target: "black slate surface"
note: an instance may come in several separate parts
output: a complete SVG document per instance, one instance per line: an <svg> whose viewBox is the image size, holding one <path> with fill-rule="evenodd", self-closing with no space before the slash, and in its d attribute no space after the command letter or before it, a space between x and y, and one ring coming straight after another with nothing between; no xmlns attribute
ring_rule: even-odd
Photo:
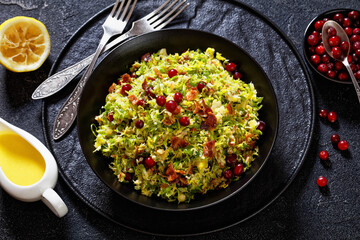
<svg viewBox="0 0 360 240"><path fill-rule="evenodd" d="M335 111L338 115L338 124L330 125L316 118L314 135L310 150L298 175L290 186L276 201L263 211L245 222L222 231L196 238L201 239L360 239L360 213L358 163L360 150L359 145L359 106L352 87L328 82L311 75L316 99L316 112L322 108ZM52 50L48 60L41 69L33 73L15 74L0 68L0 116L37 136L40 140L44 141L41 126L41 101L34 101L29 97L37 85L45 79L53 62L68 39L85 21L100 10L112 3L112 1L74 1L50 3L43 1L6 1L0 1L1 7L0 22L17 15L25 15L34 17L44 22L48 29L52 40ZM113 223L95 212L80 200L60 178L55 190L57 190L69 207L68 216L58 220L41 202L23 203L13 199L4 191L0 189L0 236L5 239L24 238L61 238L80 239L84 238L97 239L101 238L138 239L162 239L162 237L154 237L137 233ZM333 1L325 8L320 1L263 1L246 1L245 3L253 7L276 23L293 42L300 52L303 31L310 20L323 11L339 7L356 8L358 1ZM242 15L219 14L222 21L201 22L202 18L198 17L192 20L204 28L215 29L223 24L231 31L232 18L238 18ZM350 151L346 154L341 154L333 148L329 140L331 134L336 132L350 143ZM219 12L231 13L231 9L225 9L230 1L224 1L202 13L194 10L195 15L208 14L216 18ZM323 196L314 182L320 174L328 178L329 194ZM325 168L319 161L317 157L318 152L325 149L330 152L331 168ZM203 6L211 1L192 1ZM289 146L296 155L298 146ZM96 45L95 40L90 43L92 47ZM286 110L291 113L292 108Z"/></svg>

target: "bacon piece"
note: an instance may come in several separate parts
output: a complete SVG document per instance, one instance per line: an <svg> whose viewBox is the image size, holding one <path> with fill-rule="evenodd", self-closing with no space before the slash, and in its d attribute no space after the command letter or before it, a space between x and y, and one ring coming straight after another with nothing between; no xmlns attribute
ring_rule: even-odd
<svg viewBox="0 0 360 240"><path fill-rule="evenodd" d="M202 105L201 107L199 103L195 101L195 108L194 113L197 114L197 113L202 117L206 117L211 113L213 112L206 104L203 98L202 101Z"/></svg>
<svg viewBox="0 0 360 240"><path fill-rule="evenodd" d="M171 139L171 143L172 147L174 150L175 152L179 147L183 148L189 145L189 143L185 140L181 139L177 137L173 136Z"/></svg>
<svg viewBox="0 0 360 240"><path fill-rule="evenodd" d="M234 113L232 109L230 102L226 107L230 115L233 115Z"/></svg>
<svg viewBox="0 0 360 240"><path fill-rule="evenodd" d="M197 95L198 95L198 91L197 88L193 87L191 87L191 90L187 92L187 93L185 97L188 101L190 101L196 99Z"/></svg>
<svg viewBox="0 0 360 240"><path fill-rule="evenodd" d="M217 125L217 121L216 117L213 113L209 113L209 114L205 122L205 123L209 128L210 132L211 131L215 129Z"/></svg>
<svg viewBox="0 0 360 240"><path fill-rule="evenodd" d="M141 57L141 61L143 61L147 62L151 60L151 56L150 53L146 53Z"/></svg>
<svg viewBox="0 0 360 240"><path fill-rule="evenodd" d="M203 153L205 157L213 158L216 152L215 145L215 140L211 140L213 141L210 141L206 143L205 144L203 148Z"/></svg>
<svg viewBox="0 0 360 240"><path fill-rule="evenodd" d="M165 173L168 177L167 181L168 180L170 182L171 182L177 179L178 177L178 175L176 173L174 168L173 167L172 163L170 163L167 168L165 172Z"/></svg>
<svg viewBox="0 0 360 240"><path fill-rule="evenodd" d="M159 70L157 68L153 68L154 71L158 78L159 77L161 79L163 79L163 77Z"/></svg>
<svg viewBox="0 0 360 240"><path fill-rule="evenodd" d="M137 105L138 100L135 95L131 95L127 97L129 98L129 99L133 105Z"/></svg>
<svg viewBox="0 0 360 240"><path fill-rule="evenodd" d="M131 83L131 78L129 74L128 73L124 73L126 74L121 75L121 79L122 83Z"/></svg>
<svg viewBox="0 0 360 240"><path fill-rule="evenodd" d="M177 108L175 110L172 114L175 115L179 114L181 112L182 108L179 106L177 106Z"/></svg>
<svg viewBox="0 0 360 240"><path fill-rule="evenodd" d="M116 84L114 83L109 87L108 91L109 93L113 93L116 87Z"/></svg>
<svg viewBox="0 0 360 240"><path fill-rule="evenodd" d="M163 120L163 122L164 124L169 126L176 122L175 118L173 117L175 116L168 116L170 117L165 117Z"/></svg>
<svg viewBox="0 0 360 240"><path fill-rule="evenodd" d="M148 85L146 79L144 79L144 82L142 84L142 89L145 90L147 89Z"/></svg>

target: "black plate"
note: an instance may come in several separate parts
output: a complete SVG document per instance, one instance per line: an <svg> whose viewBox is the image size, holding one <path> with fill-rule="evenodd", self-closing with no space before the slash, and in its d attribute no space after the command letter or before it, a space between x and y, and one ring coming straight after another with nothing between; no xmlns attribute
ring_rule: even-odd
<svg viewBox="0 0 360 240"><path fill-rule="evenodd" d="M89 207L110 220L124 227L142 232L159 235L191 235L202 234L217 231L237 224L238 229L242 227L240 223L253 216L271 204L290 184L295 177L303 163L311 142L314 125L315 112L314 97L310 80L303 62L296 49L287 37L274 24L261 14L249 7L236 1L218 0L207 1L197 0L191 0L189 6L168 28L189 28L203 30L225 37L244 49L259 63L269 77L279 104L279 121L278 134L272 151L262 170L241 192L226 200L209 207L192 211L161 211L139 205L120 196L106 186L94 173L84 157L79 142L77 130L74 125L61 141L54 141L51 136L52 129L55 118L60 108L76 85L76 80L62 91L44 101L42 111L44 132L46 143L53 153L58 163L60 175L77 196L85 202ZM107 8L86 23L76 32L66 45L55 62L50 75L76 62L95 51L99 39L102 33L101 25L111 10ZM137 2L136 10L133 14L133 19L140 18L161 4L163 0L144 1ZM221 16L221 21L215 21L213 16Z"/></svg>
<svg viewBox="0 0 360 240"><path fill-rule="evenodd" d="M83 90L78 109L78 130L81 147L88 162L96 174L107 185L116 192L130 200L145 206L161 210L191 210L212 205L225 199L238 192L252 180L267 160L275 140L278 122L278 109L275 95L272 85L261 67L241 48L222 37L202 31L185 29L168 29L154 32L139 36L126 42L115 49L102 60L89 78ZM205 196L199 196L192 202L178 204L174 202L168 202L160 198L143 196L139 191L135 191L132 184L124 184L118 183L117 178L109 167L111 160L102 156L100 152L94 153L94 145L95 137L91 130L90 126L96 123L95 119L105 102L105 98L112 83L117 81L118 77L128 71L133 62L139 61L143 54L156 52L162 48L166 48L169 54L180 53L188 49L193 50L199 49L204 51L209 47L211 47L238 66L244 81L253 83L258 92L258 96L264 97L262 109L259 118L266 122L267 128L259 143L259 155L252 164L250 171L246 171L239 181L231 183L228 188L215 191L209 191Z"/></svg>

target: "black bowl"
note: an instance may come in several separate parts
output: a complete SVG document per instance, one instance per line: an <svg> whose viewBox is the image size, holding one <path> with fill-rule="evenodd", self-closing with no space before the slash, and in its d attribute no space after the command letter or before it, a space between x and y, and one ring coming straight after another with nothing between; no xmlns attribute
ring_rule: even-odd
<svg viewBox="0 0 360 240"><path fill-rule="evenodd" d="M305 57L305 59L307 63L317 75L328 80L339 83L346 84L352 84L350 77L347 81L342 81L337 79L331 78L320 72L317 69L314 65L310 60L310 57L313 55L309 52L308 48L309 46L307 43L307 37L315 30L314 26L317 21L322 20L325 18L329 18L331 21L336 13L340 13L345 17L347 17L349 12L354 10L359 12L360 14L360 11L359 11L355 9L347 9L343 8L341 9L335 9L324 12L315 17L308 25L304 33L303 46L303 53Z"/></svg>
<svg viewBox="0 0 360 240"><path fill-rule="evenodd" d="M81 97L78 109L78 132L81 146L84 154L90 166L100 179L115 192L128 199L141 205L157 209L175 211L180 210L192 210L212 205L225 199L238 192L250 182L260 170L266 161L271 151L276 137L278 124L278 106L272 85L262 68L243 50L233 43L221 37L201 31L184 29L172 29L153 32L139 36L124 43L115 49L104 58L94 71L85 86ZM128 72L130 65L147 52L153 53L164 47L170 53L182 52L188 49L194 50L199 49L204 50L208 47L213 47L225 57L237 64L245 82L253 82L260 96L264 97L262 110L260 112L260 119L266 122L267 128L259 143L259 156L252 164L250 170L245 172L239 181L231 183L228 188L209 192L205 195L199 195L191 203L170 203L160 198L143 196L139 191L133 190L133 184L119 183L109 166L111 160L104 157L98 152L94 152L94 136L90 127L95 122L94 117L99 114L100 108L104 105L109 86L122 74Z"/></svg>

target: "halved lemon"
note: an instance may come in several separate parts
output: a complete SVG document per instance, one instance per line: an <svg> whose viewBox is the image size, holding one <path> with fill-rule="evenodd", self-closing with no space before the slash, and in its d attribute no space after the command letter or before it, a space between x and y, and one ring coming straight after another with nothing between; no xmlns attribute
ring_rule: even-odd
<svg viewBox="0 0 360 240"><path fill-rule="evenodd" d="M49 34L44 24L33 18L20 16L9 19L0 25L0 63L12 72L29 72L37 69L44 63L50 52L50 47L51 47Z"/></svg>

